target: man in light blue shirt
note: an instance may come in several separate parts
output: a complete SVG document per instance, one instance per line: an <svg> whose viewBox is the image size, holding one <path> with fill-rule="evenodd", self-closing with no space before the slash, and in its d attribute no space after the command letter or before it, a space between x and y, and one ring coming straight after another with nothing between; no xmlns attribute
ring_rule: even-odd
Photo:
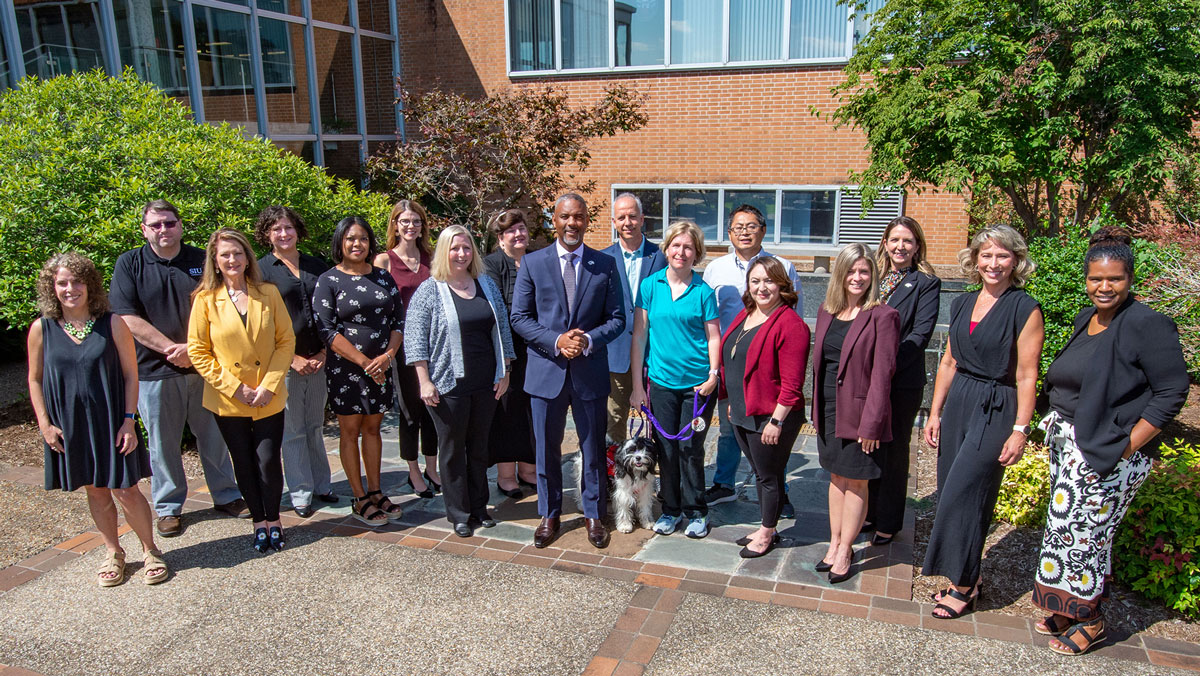
<svg viewBox="0 0 1200 676"><path fill-rule="evenodd" d="M735 208L731 214L728 232L733 251L709 263L704 272L704 281L716 292L722 336L744 308L742 296L746 288L747 273L751 264L760 256L774 256L761 247L766 234L766 220L761 211L753 206L744 204ZM706 500L709 505L735 500L737 496L735 488L736 473L741 457L741 451L736 441L727 413L727 401L718 403L718 417L720 424L713 486L706 492ZM793 264L785 259L780 258L798 298L795 310L803 316L804 305L801 286ZM794 518L794 507L785 499L782 517Z"/></svg>
<svg viewBox="0 0 1200 676"><path fill-rule="evenodd" d="M624 295L626 314L626 330L607 347L611 389L608 405L607 436L609 444L620 444L626 440L632 378L630 360L634 310L638 299L638 290L642 281L651 274L666 267L666 260L659 247L643 235L644 219L640 200L632 193L623 193L614 198L612 222L618 241L602 251L615 259Z"/></svg>

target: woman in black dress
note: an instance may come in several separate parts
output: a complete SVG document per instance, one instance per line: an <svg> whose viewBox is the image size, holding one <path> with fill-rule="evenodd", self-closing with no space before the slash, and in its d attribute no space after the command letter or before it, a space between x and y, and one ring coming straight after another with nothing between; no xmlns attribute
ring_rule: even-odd
<svg viewBox="0 0 1200 676"><path fill-rule="evenodd" d="M1005 468L1021 459L1034 409L1039 360L1044 337L1043 317L1037 302L1021 289L1035 269L1022 236L1009 226L989 226L973 237L969 247L958 254L963 271L972 283L983 284L980 290L960 296L953 302L948 340L935 383L930 416L924 431L926 443L938 450L938 507L922 574L947 576L952 586L935 596L934 618L958 618L973 605L979 594L982 553Z"/></svg>
<svg viewBox="0 0 1200 676"><path fill-rule="evenodd" d="M884 443L880 447L881 477L870 481L867 514L867 528L876 530L872 545L886 546L903 526L913 425L921 407L926 380L925 352L938 319L941 282L925 258L926 244L922 229L916 220L905 215L890 221L875 253L880 272L880 295L883 302L897 310L900 316L899 347L896 368L891 387L892 441Z"/></svg>
<svg viewBox="0 0 1200 676"><path fill-rule="evenodd" d="M144 552L144 583L155 584L166 580L169 571L154 543L153 514L137 482L151 475L148 450L137 434L135 420L138 392L138 377L134 341L123 319L111 313L99 271L89 259L75 252L54 255L41 269L37 282L38 301L43 317L31 325L28 340L28 381L32 404L44 442L45 488L72 491L83 485L87 493L89 509L108 552L96 578L100 587L112 587L124 582L125 555L118 538L117 511L113 498L121 504L126 520L139 538Z"/></svg>
<svg viewBox="0 0 1200 676"><path fill-rule="evenodd" d="M496 486L499 492L511 498L523 498L522 487L536 492L536 462L529 396L524 390L527 355L526 342L515 332L511 332L515 355L510 367L510 385L499 403L493 419L489 440L490 463L497 466ZM507 309L511 310L513 291L518 271L529 242L529 234L523 211L510 209L494 215L487 226L498 239L498 249L484 258L484 273L493 280L501 292Z"/></svg>
<svg viewBox="0 0 1200 676"><path fill-rule="evenodd" d="M818 437L819 463L830 475L829 498L830 540L828 551L816 567L818 572L828 572L829 583L837 584L850 578L854 542L865 520L868 480L880 477L879 444L891 440L889 391L898 347L899 313L879 301L877 269L871 252L865 244L854 243L842 250L834 262L825 299L818 312L812 356L813 374L813 418Z"/></svg>
<svg viewBox="0 0 1200 676"><path fill-rule="evenodd" d="M1119 228L1104 227L1094 234L1084 260L1085 288L1094 305L1078 313L1071 338L1048 369L1043 383L1050 410L1041 425L1047 432L1053 486L1034 585L1033 603L1051 614L1034 627L1040 634L1058 636L1049 643L1050 650L1069 655L1082 654L1104 641L1105 625L1102 607L1112 569L1112 546L1118 526L1150 471L1158 449L1153 442L1163 427L1178 414L1187 397L1189 380L1177 328L1171 319L1137 302L1129 294L1135 276L1130 234Z"/></svg>
<svg viewBox="0 0 1200 676"><path fill-rule="evenodd" d="M389 375L402 339L403 309L398 290L388 273L373 266L370 261L377 252L376 236L363 218L352 216L339 222L332 237L332 258L336 266L319 277L314 292L313 305L321 337L330 350L327 366L330 406L339 421L339 456L354 496L353 516L368 525L379 526L402 517L400 507L390 502L380 489L382 441L380 431L383 413L393 402L392 382ZM363 490L361 471L366 473L367 487Z"/></svg>

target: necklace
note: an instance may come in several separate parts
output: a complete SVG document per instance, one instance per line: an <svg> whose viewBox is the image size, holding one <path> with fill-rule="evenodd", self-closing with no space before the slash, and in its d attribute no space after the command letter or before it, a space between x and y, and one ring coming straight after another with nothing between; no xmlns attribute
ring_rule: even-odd
<svg viewBox="0 0 1200 676"><path fill-rule="evenodd" d="M739 343L748 334L753 331L753 328L747 330L745 326L745 322L743 322L738 335L735 339L731 351L731 359L736 358Z"/></svg>
<svg viewBox="0 0 1200 676"><path fill-rule="evenodd" d="M235 304L244 293L242 291L230 288L228 288L227 291L231 301L232 300Z"/></svg>
<svg viewBox="0 0 1200 676"><path fill-rule="evenodd" d="M67 333L78 341L82 341L92 332L94 324L94 319L89 318L80 329L72 322L63 319L63 328Z"/></svg>

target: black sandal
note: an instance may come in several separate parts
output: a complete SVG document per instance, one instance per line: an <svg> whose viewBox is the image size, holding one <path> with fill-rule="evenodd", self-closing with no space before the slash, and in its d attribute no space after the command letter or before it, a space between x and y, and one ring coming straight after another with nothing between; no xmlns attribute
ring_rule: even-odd
<svg viewBox="0 0 1200 676"><path fill-rule="evenodd" d="M933 618L949 620L957 619L972 611L975 603L978 598L978 594L966 595L952 587L944 590L944 595L966 604L963 608L956 610L943 603L938 603L931 614ZM947 614L941 615L937 614L938 609Z"/></svg>
<svg viewBox="0 0 1200 676"><path fill-rule="evenodd" d="M392 502L383 494L381 490L367 492L366 498L385 515L386 520L391 521L397 521L401 519L403 515L402 508ZM374 496L378 496L377 500Z"/></svg>
<svg viewBox="0 0 1200 676"><path fill-rule="evenodd" d="M353 498L352 512L352 516L363 523L373 527L385 525L388 521L387 515L366 496Z"/></svg>
<svg viewBox="0 0 1200 676"><path fill-rule="evenodd" d="M1106 638L1106 630L1102 620L1093 620L1087 623L1080 622L1072 625L1061 635L1055 639L1064 647L1058 647L1052 642L1047 646L1053 651L1060 654L1071 656L1078 656L1086 653L1104 642ZM1081 648L1077 642L1081 638L1087 642Z"/></svg>
<svg viewBox="0 0 1200 676"><path fill-rule="evenodd" d="M1059 636L1068 630L1072 625L1072 618L1063 615L1053 614L1046 617L1039 623L1035 624L1034 629L1038 634L1050 636Z"/></svg>

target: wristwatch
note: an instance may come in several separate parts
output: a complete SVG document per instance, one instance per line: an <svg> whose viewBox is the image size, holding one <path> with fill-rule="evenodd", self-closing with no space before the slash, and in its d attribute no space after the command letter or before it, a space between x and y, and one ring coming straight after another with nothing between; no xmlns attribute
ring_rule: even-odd
<svg viewBox="0 0 1200 676"><path fill-rule="evenodd" d="M773 418L768 419L768 423L781 428L784 424L783 421Z"/></svg>
<svg viewBox="0 0 1200 676"><path fill-rule="evenodd" d="M1031 432L1031 426L1027 423L1024 425L1014 425L1012 429L1015 432L1019 432L1028 437Z"/></svg>

